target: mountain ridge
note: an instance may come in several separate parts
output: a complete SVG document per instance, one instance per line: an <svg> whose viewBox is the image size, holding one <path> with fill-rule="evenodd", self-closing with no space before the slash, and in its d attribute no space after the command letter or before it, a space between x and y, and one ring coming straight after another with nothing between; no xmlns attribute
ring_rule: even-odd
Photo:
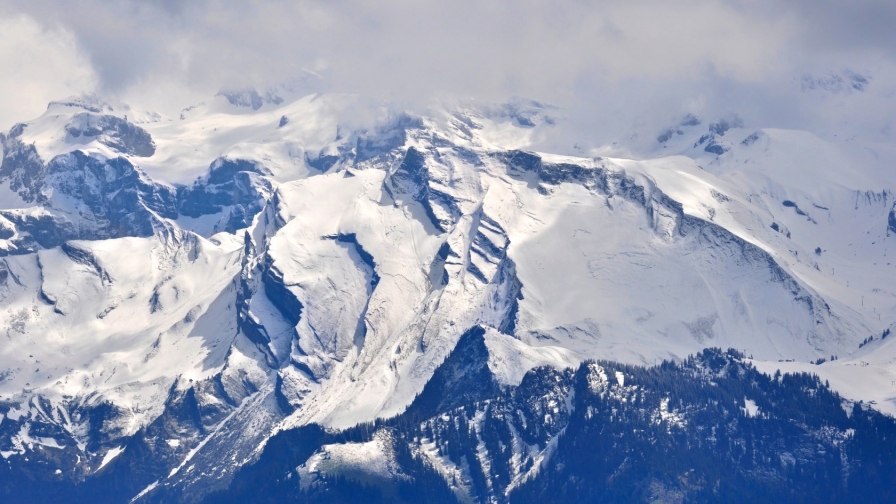
<svg viewBox="0 0 896 504"><path fill-rule="evenodd" d="M42 475L82 485L122 465L152 459L131 498L147 487L193 493L206 486L222 485L276 433L311 424L342 428L400 414L433 384L432 377L473 328L481 328L489 373L497 387L517 386L531 368L547 365L568 369L599 358L644 365L655 359L682 360L708 346L732 345L772 368L778 360L797 360L840 383L845 376L891 375L889 341L881 337L896 315L885 281L896 276L886 259L895 208L893 188L843 186L843 174L825 175L814 188L804 183L811 166L791 162L821 141L806 134L746 128L734 121L709 124L689 119L657 138L656 150L678 154L645 160L555 155L525 148L534 133L557 127L553 110L533 101L502 108L439 110L431 116L400 114L354 132L338 126L337 115L351 109L351 97L313 96L289 100L236 101L221 95L181 120L130 124L120 107L83 105L80 101L54 102L39 120L15 126L5 137L0 186L4 316L10 345L2 353L0 451L8 464L66 462ZM896 405L886 391L852 388L843 392L893 414ZM870 185L882 176L870 172L857 182ZM65 455L36 457L47 448ZM772 170L787 165L797 176Z"/></svg>

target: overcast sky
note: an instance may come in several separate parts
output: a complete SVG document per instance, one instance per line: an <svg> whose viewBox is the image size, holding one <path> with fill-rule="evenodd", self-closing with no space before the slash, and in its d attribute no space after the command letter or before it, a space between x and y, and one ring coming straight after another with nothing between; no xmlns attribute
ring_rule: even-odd
<svg viewBox="0 0 896 504"><path fill-rule="evenodd" d="M90 91L172 115L224 88L271 85L311 72L320 76L322 90L352 92L418 107L436 96L469 97L488 102L518 95L553 103L565 109L572 120L602 138L634 124L660 125L690 111L710 118L734 112L759 126L836 128L843 126L892 139L896 62L896 3L892 0L610 0L606 1L474 0L401 1L169 0L0 0L0 129L39 115L50 100ZM846 71L871 78L864 92L805 90L804 76L823 79Z"/></svg>

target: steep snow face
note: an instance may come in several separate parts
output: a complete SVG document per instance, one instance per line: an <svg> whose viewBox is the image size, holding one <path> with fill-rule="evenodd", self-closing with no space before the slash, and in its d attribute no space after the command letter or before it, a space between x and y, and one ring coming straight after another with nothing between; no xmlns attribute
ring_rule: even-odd
<svg viewBox="0 0 896 504"><path fill-rule="evenodd" d="M356 98L314 95L293 100L244 92L223 94L173 120L136 123L137 114L124 107L83 100L53 103L45 115L6 134L0 180L0 314L10 342L0 350L0 394L18 406L15 422L56 426L91 453L84 464L125 464L132 451L118 452L125 436L165 440L154 478L132 484L188 486L229 475L275 429L314 422L341 427L404 411L471 327L482 326L489 370L500 384L516 385L533 366L567 367L598 357L647 364L658 359L679 359L708 346L733 347L759 360L847 358L896 320L896 271L886 257L896 235L892 181L847 149L800 132L744 129L734 120L704 126L693 117L657 139L657 152L676 154L647 160L569 157L524 150L550 132L554 111L531 101L484 109L438 110L426 117L395 115L369 128L351 128L339 122ZM118 409L89 424L70 415L105 400ZM16 434L0 440L0 451L23 446ZM853 160L863 168L848 176ZM874 364L892 369L892 358Z"/></svg>
<svg viewBox="0 0 896 504"><path fill-rule="evenodd" d="M168 389L157 381L180 375L190 379L201 379L223 363L223 356L236 334L234 317L225 316L232 308L235 289L234 278L239 272L239 244L218 245L189 234L178 233L166 236L95 241L70 241L60 247L4 259L3 323L7 330L7 342L1 350L5 370L0 389L7 396L29 389L56 396L76 395L92 389L138 410L152 405L138 403L141 388ZM144 420L137 418L134 427Z"/></svg>
<svg viewBox="0 0 896 504"><path fill-rule="evenodd" d="M271 239L268 254L292 296L304 307L295 325L297 342L290 358L306 376L301 388L318 391L306 395L292 422L319 421L347 426L371 415L397 413L412 398L464 329L477 322L514 336L530 347L564 348L567 362L595 357L645 362L655 358L679 358L708 345L740 347L762 358L816 359L821 355L848 353L856 343L854 335L874 331L862 318L845 310L838 314L813 288L774 258L781 255L764 237L747 234L730 214L754 207L721 204L739 198L736 192L683 158L645 163L610 159L591 160L470 148L446 148L430 127L408 133L410 147L385 170L335 170L325 175L279 186L279 218L286 222ZM663 182L692 206L694 196L684 191L696 185L710 206L689 209L662 191ZM340 241L352 242L346 251Z"/></svg>
<svg viewBox="0 0 896 504"><path fill-rule="evenodd" d="M646 180L629 192L624 188L626 177L649 173L645 166L607 160L604 167L578 165L585 177L617 177L620 185L603 193L575 184L545 185L547 194L527 189L523 181L507 186L492 183L483 209L505 221L511 243L510 256L515 260L522 289L517 335L535 345L544 340L597 357L609 357L626 361L645 357L680 356L696 346L715 345L756 349L755 353L771 358L783 355L806 358L828 346L845 348L847 336L839 322L833 321L822 300L775 263L766 252L718 226L686 215L681 208ZM558 170L548 165L544 171Z"/></svg>
<svg viewBox="0 0 896 504"><path fill-rule="evenodd" d="M826 141L806 132L769 129L723 128L715 122L708 133L700 133L703 126L693 125L667 141L662 152L679 152L693 159L715 177L701 176L710 186L676 184L667 178L658 181L672 197L680 201L694 213L707 218L721 206L735 210L718 216L722 225L771 252L777 260L809 284L831 304L840 303L849 308L839 313L867 321L870 335L878 334L892 322L894 289L890 288L896 273L896 265L890 256L896 243L893 183L891 173L894 146L866 144L855 138ZM728 146L719 153L706 151L709 136ZM715 204L706 195L706 189L714 190L727 198ZM749 213L736 207L749 207Z"/></svg>

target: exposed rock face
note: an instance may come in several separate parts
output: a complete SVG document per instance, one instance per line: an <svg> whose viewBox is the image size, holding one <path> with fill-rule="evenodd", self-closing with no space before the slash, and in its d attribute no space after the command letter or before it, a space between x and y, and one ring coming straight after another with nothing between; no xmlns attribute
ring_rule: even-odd
<svg viewBox="0 0 896 504"><path fill-rule="evenodd" d="M194 218L221 213L218 230L232 233L249 226L253 217L261 211L272 190L272 184L263 176L271 173L258 163L238 159L234 160L221 158L215 161L210 167L207 175L196 180L193 185L178 190L179 214Z"/></svg>
<svg viewBox="0 0 896 504"><path fill-rule="evenodd" d="M123 119L110 115L99 115L85 112L74 116L71 121L65 128L66 133L76 141L93 139L122 154L139 157L149 157L153 155L156 147L150 135L146 130Z"/></svg>
<svg viewBox="0 0 896 504"><path fill-rule="evenodd" d="M896 234L896 204L894 204L894 208L890 210L888 217L888 233Z"/></svg>
<svg viewBox="0 0 896 504"><path fill-rule="evenodd" d="M6 238L11 241L7 253L26 253L38 247L52 248L72 239L104 239L125 236L150 236L164 225L163 218L177 218L177 195L173 187L153 182L140 170L123 157L110 159L98 154L88 155L79 150L55 157L46 165L41 162L33 148L12 138L5 141L6 149L0 175L23 200L40 206L23 209L0 210L0 214L15 225L18 232Z"/></svg>
<svg viewBox="0 0 896 504"><path fill-rule="evenodd" d="M253 88L248 89L228 90L220 92L218 96L223 96L233 106L245 108L250 108L256 111L266 104L278 105L283 103L283 98L271 91L267 91L263 95Z"/></svg>

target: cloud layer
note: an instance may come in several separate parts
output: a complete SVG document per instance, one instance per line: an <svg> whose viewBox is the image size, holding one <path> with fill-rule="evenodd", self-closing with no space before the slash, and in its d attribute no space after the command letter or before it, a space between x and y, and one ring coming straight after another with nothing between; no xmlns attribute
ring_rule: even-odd
<svg viewBox="0 0 896 504"><path fill-rule="evenodd" d="M0 17L0 71L0 128L6 129L18 120L23 120L39 114L51 99L95 90L99 82L88 59L77 48L77 40L69 30L47 28L28 16L20 14L10 14Z"/></svg>
<svg viewBox="0 0 896 504"><path fill-rule="evenodd" d="M555 103L568 111L572 120L601 140L634 124L657 125L685 112L714 115L736 112L763 125L790 127L861 123L864 130L881 133L893 118L881 112L879 100L892 100L893 88L887 88L896 72L896 5L887 0L859 0L847 3L831 0L713 0L645 1L438 0L433 1L261 0L234 2L223 0L111 0L0 2L5 32L0 51L3 66L14 70L0 78L0 124L28 117L12 116L62 94L93 90L170 113L226 87L262 86L287 80L309 71L321 76L324 90L360 93L416 106L438 96L471 97L485 101L524 96ZM827 77L847 70L872 77L865 95L873 95L876 105L857 112L854 105L868 100L827 92L802 92L803 75ZM31 50L37 57L21 56Z"/></svg>

